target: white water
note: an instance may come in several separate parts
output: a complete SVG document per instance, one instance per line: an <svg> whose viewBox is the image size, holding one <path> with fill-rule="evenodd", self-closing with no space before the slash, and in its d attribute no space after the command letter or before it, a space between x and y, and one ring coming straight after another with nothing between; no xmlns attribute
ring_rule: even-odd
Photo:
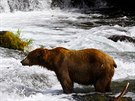
<svg viewBox="0 0 135 101"><path fill-rule="evenodd" d="M106 25L108 26L102 26L85 29L81 27L82 22L87 22L96 23L94 22L100 19L93 19L92 16L102 16L98 14L88 15L73 12L63 11L58 9L52 10L48 8L43 11L24 12L4 13L0 13L0 31L6 30L16 32L19 28L21 31L21 35L22 39L33 39L33 43L30 48L30 51L38 47L43 46L49 48L60 46L72 49L93 48L100 49L109 53L113 56L118 66L114 75L113 80L124 79L134 79L135 75L135 58L134 60L135 55L133 55L135 51L135 44L126 42L114 42L106 38L109 36L115 34L126 35L135 37L135 26L131 27L124 27L117 25L112 26ZM1 101L70 101L74 99L69 95L62 94L62 89L60 85L55 76L54 72L49 71L38 66L28 67L23 67L20 63L23 56L20 55L20 53L11 50L0 48L0 95ZM133 58L129 57L128 53L132 53ZM128 96L131 96L130 92ZM48 2L46 5L49 6ZM120 55L116 53L121 53Z"/></svg>
<svg viewBox="0 0 135 101"><path fill-rule="evenodd" d="M0 13L3 12L7 12L22 11L29 11L38 10L49 9L50 8L51 0L0 0Z"/></svg>

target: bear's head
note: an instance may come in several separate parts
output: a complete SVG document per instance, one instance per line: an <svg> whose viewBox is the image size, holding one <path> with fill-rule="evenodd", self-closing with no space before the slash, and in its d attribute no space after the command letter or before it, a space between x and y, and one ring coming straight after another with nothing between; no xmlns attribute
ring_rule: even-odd
<svg viewBox="0 0 135 101"><path fill-rule="evenodd" d="M40 66L44 65L42 63L44 62L42 62L45 55L47 51L47 49L39 48L37 49L36 49L30 52L25 59L21 61L22 65L27 66L38 65L42 65Z"/></svg>

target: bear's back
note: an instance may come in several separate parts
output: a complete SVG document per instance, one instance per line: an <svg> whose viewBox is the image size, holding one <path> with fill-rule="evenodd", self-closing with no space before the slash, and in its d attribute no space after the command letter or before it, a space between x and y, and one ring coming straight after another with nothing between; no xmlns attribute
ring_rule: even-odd
<svg viewBox="0 0 135 101"><path fill-rule="evenodd" d="M74 62L81 63L79 62L85 63L89 62L90 63L94 63L98 62L99 64L99 62L103 63L107 63L114 66L115 68L116 66L116 64L111 56L100 50L92 48L85 49L79 50L72 50L61 47L58 47L53 49L57 54L60 54L64 56L67 60L71 62L71 61Z"/></svg>

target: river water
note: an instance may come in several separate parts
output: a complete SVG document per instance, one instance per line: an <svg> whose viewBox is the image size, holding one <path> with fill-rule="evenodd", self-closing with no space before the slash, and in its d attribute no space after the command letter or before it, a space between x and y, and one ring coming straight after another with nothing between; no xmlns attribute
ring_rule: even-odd
<svg viewBox="0 0 135 101"><path fill-rule="evenodd" d="M7 5L0 14L0 31L6 30L10 31L15 32L19 29L21 32L21 38L25 40L28 39L32 39L33 42L29 48L29 51L39 47L53 48L59 46L65 47L71 49L95 48L100 49L106 52L112 56L115 60L118 66L115 71L115 74L112 81L116 81L120 79L135 79L135 43L125 42L114 42L106 38L112 35L126 35L131 37L135 37L135 22L134 18L125 16L120 16L113 18L108 17L108 16L97 13L91 14L84 14L72 9L68 10L60 10L59 8L51 9L49 5L50 5L51 0L47 0L43 4L45 5L41 9L37 9L33 11L26 11L28 12L19 11L9 12L10 10ZM70 101L74 100L71 95L62 94L62 89L60 85L55 76L54 72L44 69L38 66L27 67L23 67L20 62L24 57L21 52L0 47L0 95L1 101L48 101L46 100L53 101ZM135 100L135 95L130 93L126 96L130 96ZM6 0L2 2L1 5L6 4ZM82 87L76 84L75 87Z"/></svg>

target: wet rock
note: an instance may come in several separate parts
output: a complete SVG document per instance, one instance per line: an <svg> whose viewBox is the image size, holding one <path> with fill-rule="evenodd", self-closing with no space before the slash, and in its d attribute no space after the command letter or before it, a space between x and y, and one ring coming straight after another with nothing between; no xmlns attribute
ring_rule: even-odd
<svg viewBox="0 0 135 101"><path fill-rule="evenodd" d="M115 97L107 95L101 94L89 94L87 95L78 95L80 96L76 95L73 95L73 98L77 101L115 101ZM132 101L132 98L128 97L123 97L122 99L121 97L119 101Z"/></svg>
<svg viewBox="0 0 135 101"><path fill-rule="evenodd" d="M119 41L123 41L135 43L135 39L131 37L124 35L113 35L107 38L115 42Z"/></svg>
<svg viewBox="0 0 135 101"><path fill-rule="evenodd" d="M103 94L104 93L97 93L93 91L95 90L91 87L89 87L89 91L88 92L88 88L84 88L83 90L85 91L85 90L89 93L84 92L86 93L77 93L73 94L73 99L74 97L75 101L133 101L132 98L133 97L126 96L122 97L118 100L116 100L116 96L115 95L119 96L117 94L122 92L123 89L127 83L128 82L129 82L129 86L127 90L127 92L130 92L135 93L135 88L134 83L135 85L135 80L121 80L119 81L113 81L111 86L112 90L112 91L111 93L107 93ZM78 92L80 92L79 90Z"/></svg>
<svg viewBox="0 0 135 101"><path fill-rule="evenodd" d="M127 15L135 15L135 13L134 0L123 0L125 1L121 0L52 0L52 2L51 6L53 7L68 8L75 7L79 8L83 8L84 12L88 11L92 12L90 11L98 11L102 13L109 13L107 14L116 16L116 14Z"/></svg>
<svg viewBox="0 0 135 101"><path fill-rule="evenodd" d="M129 82L129 86L127 91L130 92L131 92L135 93L135 84L134 86L135 82L135 79L131 80L124 80L114 81L112 82L112 86L111 86L113 94L121 92L122 88L125 86L127 82Z"/></svg>

